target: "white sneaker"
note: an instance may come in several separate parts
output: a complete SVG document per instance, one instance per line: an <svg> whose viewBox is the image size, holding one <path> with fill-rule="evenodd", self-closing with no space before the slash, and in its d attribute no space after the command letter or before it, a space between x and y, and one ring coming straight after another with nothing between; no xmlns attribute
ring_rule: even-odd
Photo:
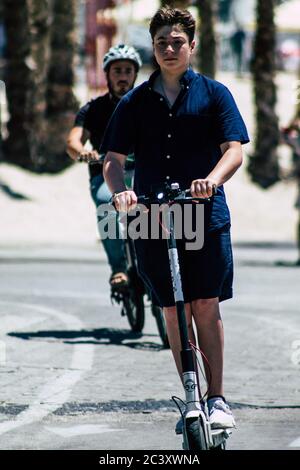
<svg viewBox="0 0 300 470"><path fill-rule="evenodd" d="M221 428L225 429L228 428L235 428L235 421L232 413L228 405L221 398L219 399L212 400L211 406L209 406L209 418L212 429L216 429Z"/></svg>

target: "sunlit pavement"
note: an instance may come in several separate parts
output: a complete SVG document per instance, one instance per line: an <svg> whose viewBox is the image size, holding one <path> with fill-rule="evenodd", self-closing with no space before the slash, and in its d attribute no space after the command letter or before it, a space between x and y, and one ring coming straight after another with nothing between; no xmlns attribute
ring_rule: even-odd
<svg viewBox="0 0 300 470"><path fill-rule="evenodd" d="M131 334L125 318L121 318L119 308L111 305L107 283L109 271L97 246L93 248L78 247L68 250L58 246L37 250L0 250L0 308L1 316L0 361L1 384L0 397L0 429L1 449L181 449L181 440L173 431L179 414L170 399L172 395L183 396L170 351L163 350L153 321L148 309L144 335ZM235 299L222 304L226 340L225 391L236 417L238 427L228 442L228 449L299 449L300 396L299 391L300 343L299 321L299 285L300 269L287 264L297 258L294 248L287 244L270 246L244 245L235 247L236 265ZM287 266L277 266L278 261L285 261Z"/></svg>

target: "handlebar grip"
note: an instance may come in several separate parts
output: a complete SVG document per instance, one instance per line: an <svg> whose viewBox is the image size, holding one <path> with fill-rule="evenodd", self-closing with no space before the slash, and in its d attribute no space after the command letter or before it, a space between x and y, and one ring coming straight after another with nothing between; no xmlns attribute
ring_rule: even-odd
<svg viewBox="0 0 300 470"><path fill-rule="evenodd" d="M88 164L95 165L103 165L103 161L102 159L96 160L92 160L88 161L84 159L84 158L79 155L76 160L81 163L83 162Z"/></svg>
<svg viewBox="0 0 300 470"><path fill-rule="evenodd" d="M215 185L213 185L213 192L212 196L216 195L217 193L217 186ZM187 189L184 191L187 196L192 197L190 191L190 189Z"/></svg>

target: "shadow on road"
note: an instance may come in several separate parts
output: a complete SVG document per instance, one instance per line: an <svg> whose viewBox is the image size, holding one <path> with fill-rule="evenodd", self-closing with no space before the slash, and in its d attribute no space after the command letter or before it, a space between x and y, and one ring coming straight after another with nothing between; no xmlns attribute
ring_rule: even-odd
<svg viewBox="0 0 300 470"><path fill-rule="evenodd" d="M32 199L27 196L17 192L12 189L11 188L11 187L4 183L0 180L0 190L8 196L14 199L32 201L30 200Z"/></svg>
<svg viewBox="0 0 300 470"><path fill-rule="evenodd" d="M125 330L102 328L101 329L83 330L58 330L27 332L12 332L8 333L8 336L14 337L26 340L37 339L49 339L51 338L61 340L66 344L90 344L113 345L124 346L139 350L159 351L163 349L163 345L149 341L139 341L143 337L143 333L136 333L129 330ZM147 333L147 336L159 336L157 335L151 335Z"/></svg>

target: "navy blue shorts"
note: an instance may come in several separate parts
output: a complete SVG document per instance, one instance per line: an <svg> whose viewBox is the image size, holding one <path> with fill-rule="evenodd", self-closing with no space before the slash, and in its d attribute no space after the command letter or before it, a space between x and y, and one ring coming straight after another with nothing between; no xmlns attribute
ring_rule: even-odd
<svg viewBox="0 0 300 470"><path fill-rule="evenodd" d="M232 298L233 264L230 230L230 226L228 225L220 229L212 232L206 233L203 248L197 251L185 249L185 240L177 240L177 244L183 289L184 297L184 301L187 303L197 299L218 298L220 302L227 299ZM170 272L167 245L167 240L154 240L150 239L146 240L139 239L135 241L135 245L138 261L139 272L142 278L152 293L152 301L157 305L164 307L169 307L175 305Z"/></svg>

